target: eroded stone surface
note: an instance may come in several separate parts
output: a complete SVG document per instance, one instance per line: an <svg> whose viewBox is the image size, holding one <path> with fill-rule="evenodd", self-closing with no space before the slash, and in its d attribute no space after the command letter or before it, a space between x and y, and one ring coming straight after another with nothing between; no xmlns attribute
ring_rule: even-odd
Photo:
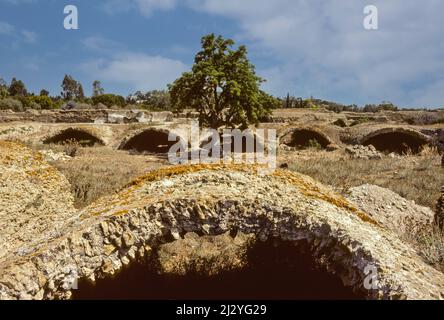
<svg viewBox="0 0 444 320"><path fill-rule="evenodd" d="M361 210L367 213L382 225L390 229L396 233L402 235L409 230L411 226L418 227L431 224L434 218L434 213L430 208L418 205L413 201L405 199L391 190L374 185L365 184L361 186L355 187L349 189L347 198Z"/></svg>
<svg viewBox="0 0 444 320"><path fill-rule="evenodd" d="M8 142L0 141L0 252L0 263L10 255L18 256L25 255L28 251L27 247L35 241L46 240L60 236L58 230L75 212L73 206L73 197L70 191L70 186L66 178L54 168L47 164L42 154L28 149L21 145Z"/></svg>
<svg viewBox="0 0 444 320"><path fill-rule="evenodd" d="M424 263L411 247L400 240L393 232L380 226L375 220L329 189L305 176L278 170L274 174L263 176L258 175L255 167L227 165L196 165L175 167L158 170L140 178L119 193L102 199L66 219L62 226L55 223L57 233L48 233L22 245L23 255L13 255L0 263L0 299L45 299L70 297L72 285L78 277L93 280L97 277L112 275L125 265L164 243L181 237L190 232L212 235L220 235L232 230L254 235L261 240L273 237L286 241L307 243L314 257L328 260L329 270L340 277L345 285L366 292L369 298L392 299L406 298L413 299L442 299L444 295L444 278L443 274ZM377 267L379 280L377 289L364 291L365 269L370 265ZM21 175L31 166L47 166L31 156L27 161L21 160L22 169L17 169ZM62 214L66 209L55 189L49 189ZM16 212L3 206L7 213ZM51 188L45 184L40 188Z"/></svg>

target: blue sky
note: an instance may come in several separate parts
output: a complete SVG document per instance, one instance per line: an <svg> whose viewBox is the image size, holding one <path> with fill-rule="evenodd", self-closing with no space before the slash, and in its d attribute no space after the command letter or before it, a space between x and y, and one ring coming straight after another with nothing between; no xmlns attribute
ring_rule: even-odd
<svg viewBox="0 0 444 320"><path fill-rule="evenodd" d="M256 65L257 73L268 80L263 89L275 95L284 96L288 92L293 95L307 97L312 96L344 103L377 103L387 100L403 106L444 107L444 1L438 0L375 0L371 1L357 0L342 1L310 0L105 0L98 1L76 0L0 0L0 76L8 81L14 76L23 80L29 89L36 92L45 87L55 94L60 93L60 83L66 73L81 81L87 94L91 93L91 83L96 79L101 80L106 91L126 95L138 90L162 89L190 67L202 35L212 32L235 39L237 43L247 45L251 61ZM79 11L79 30L66 31L63 27L63 7L70 4L76 5ZM371 31L363 29L364 7L369 4L377 5L379 15L379 29Z"/></svg>

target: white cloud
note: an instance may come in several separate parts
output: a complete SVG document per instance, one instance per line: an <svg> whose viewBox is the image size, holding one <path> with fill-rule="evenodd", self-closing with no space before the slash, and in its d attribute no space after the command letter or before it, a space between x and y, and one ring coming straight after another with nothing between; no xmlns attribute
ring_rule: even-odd
<svg viewBox="0 0 444 320"><path fill-rule="evenodd" d="M32 31L24 30L24 29L19 31L16 27L6 22L4 22L0 21L0 35L5 35L10 37L15 40L14 42L9 45L16 47L22 42L30 43L34 43L37 41L38 35L38 34Z"/></svg>
<svg viewBox="0 0 444 320"><path fill-rule="evenodd" d="M14 33L15 29L15 27L10 24L9 23L0 21L0 34L6 35L10 35Z"/></svg>
<svg viewBox="0 0 444 320"><path fill-rule="evenodd" d="M369 3L363 0L351 1L300 0L223 0L185 0L181 3L199 12L223 16L237 21L242 32L236 36L257 50L270 53L276 61L275 65L266 66L262 71L264 76L269 80L265 86L275 94L284 95L288 92L298 95L307 96L312 95L324 98L338 100L345 103L362 103L390 100L401 105L411 105L416 102L428 105L444 105L444 95L437 91L442 88L444 69L444 38L442 34L444 23L442 16L444 9L444 2L440 0L430 0L420 3L416 0L372 0L379 10L379 30L375 31L364 30L362 23L364 18L363 8ZM180 4L178 0L108 0L107 5L113 4L113 12L132 10L136 9L145 16L150 16L155 10L169 10Z"/></svg>
<svg viewBox="0 0 444 320"><path fill-rule="evenodd" d="M110 53L118 51L122 51L124 49L124 45L116 41L109 39L103 37L99 35L95 35L97 36L90 36L82 40L82 44L86 49L91 50L97 52L108 53L106 52Z"/></svg>
<svg viewBox="0 0 444 320"><path fill-rule="evenodd" d="M110 59L100 59L88 62L81 66L83 71L91 75L91 77L115 83L123 83L131 86L136 90L150 90L154 89L165 88L167 84L172 82L181 75L181 73L187 70L187 66L180 61L167 58L160 56L151 56L139 53L123 53L115 56Z"/></svg>
<svg viewBox="0 0 444 320"><path fill-rule="evenodd" d="M270 51L278 61L277 65L262 71L270 78L267 85L274 93L282 95L289 91L294 94L307 96L311 94L325 98L342 100L348 103L378 102L382 100L391 100L397 103L408 105L415 101L421 101L425 104L444 104L444 95L437 92L443 79L444 69L444 38L442 34L444 23L442 16L444 9L444 1L434 0L420 3L414 0L375 0L371 3L379 8L379 31L365 31L362 25L364 16L363 9L368 3L364 1L280 0L273 1L263 0L188 0L188 4L194 9L199 11L235 19L241 28L242 32L241 37L260 50ZM412 96L414 92L428 94L420 99ZM424 79L430 82L424 85Z"/></svg>

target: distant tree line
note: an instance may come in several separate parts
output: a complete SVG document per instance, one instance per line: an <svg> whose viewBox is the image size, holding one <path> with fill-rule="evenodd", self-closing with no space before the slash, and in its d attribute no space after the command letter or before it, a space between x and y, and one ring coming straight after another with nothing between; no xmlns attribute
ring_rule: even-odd
<svg viewBox="0 0 444 320"><path fill-rule="evenodd" d="M134 107L160 111L165 110L171 110L169 91L163 90L155 90L144 93L139 91L126 97L110 93L106 93L100 81L96 80L92 83L92 96L86 98L82 84L70 75L65 75L61 84L61 93L57 96L50 96L49 90L43 89L37 95L28 91L23 81L13 78L9 84L2 78L0 78L0 110L10 109L14 111L24 111L28 109L43 110L57 109L65 107L69 109L78 108L134 108Z"/></svg>
<svg viewBox="0 0 444 320"><path fill-rule="evenodd" d="M290 96L290 94L287 94L286 98L281 100L281 108L299 108L314 109L318 109L322 108L327 110L339 113L340 112L362 112L375 113L381 111L398 111L402 109L390 102L384 101L378 105L374 104L367 104L362 107L360 107L355 104L350 105L346 105L330 101L318 99L313 98L313 97L306 99L299 97Z"/></svg>
<svg viewBox="0 0 444 320"><path fill-rule="evenodd" d="M24 111L28 109L42 110L59 109L68 105L72 108L135 108L153 111L180 111L172 103L170 90L152 90L144 92L138 91L125 97L110 93L106 93L100 81L96 80L92 83L92 96L86 98L82 84L70 75L65 75L62 81L60 95L52 97L47 89L41 89L38 95L28 91L23 81L12 77L10 84L0 77L0 110L10 109L14 111ZM381 111L422 110L401 108L388 101L384 101L379 104L367 104L361 107L354 104L347 105L311 97L306 99L289 95L283 98L277 98L260 90L258 98L266 110L281 108L288 109L294 108L318 110L324 109L336 112L355 112L376 113Z"/></svg>

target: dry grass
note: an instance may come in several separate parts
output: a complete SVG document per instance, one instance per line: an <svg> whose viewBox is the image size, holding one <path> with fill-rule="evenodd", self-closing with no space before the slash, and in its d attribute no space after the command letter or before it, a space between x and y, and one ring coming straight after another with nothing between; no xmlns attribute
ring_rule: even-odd
<svg viewBox="0 0 444 320"><path fill-rule="evenodd" d="M426 262L434 267L439 271L444 272L444 231L440 229L435 225L431 225L427 226L424 226L418 229L416 226L410 226L409 230L404 234L402 238L408 242L412 244L418 253Z"/></svg>
<svg viewBox="0 0 444 320"><path fill-rule="evenodd" d="M93 148L80 148L76 157L69 161L57 161L52 163L59 171L66 176L71 185L72 191L75 197L75 207L80 208L86 206L103 196L111 194L119 190L137 177L148 171L159 167L166 164L164 160L155 157L139 156L130 155L126 152L113 150L106 147L97 147Z"/></svg>
<svg viewBox="0 0 444 320"><path fill-rule="evenodd" d="M352 159L340 152L331 153L322 151L307 150L296 155L289 153L282 155L283 160L289 164L289 168L308 175L326 184L333 186L338 192L343 193L349 188L367 183L381 186L389 189L408 199L413 200L417 203L429 207L434 210L440 194L440 190L444 183L444 170L441 166L441 157L435 148L426 148L418 155L408 154L398 158L385 157L381 160L370 160ZM403 240L410 243L424 260L438 270L444 272L444 232L434 225L419 227L412 225L407 228L407 232L402 236Z"/></svg>
<svg viewBox="0 0 444 320"><path fill-rule="evenodd" d="M440 166L441 158L436 149L426 148L418 155L409 154L396 158L385 157L381 160L373 160L351 159L343 151L329 152L310 148L303 151L280 152L278 161L288 163L290 169L310 176L319 181L334 187L338 192L342 193L351 187L368 183L387 188L419 204L435 209L436 202L440 195L440 189L444 182L444 169ZM99 147L89 148L77 147L75 157L68 161L58 161L51 163L65 175L71 184L73 193L75 197L75 206L81 208L101 197L115 192L135 181L139 177L151 170L168 165L166 160L153 156L131 155L127 152L113 150L107 147ZM415 226L411 226L403 236L404 240L412 244L427 263L444 272L444 232L433 226L427 226L419 229ZM27 145L37 150L52 149L56 152L66 152L66 146L56 145L32 145Z"/></svg>
<svg viewBox="0 0 444 320"><path fill-rule="evenodd" d="M440 157L435 149L425 149L421 155L408 155L397 158L385 157L381 160L351 159L343 153L338 151L333 153L322 151L307 150L296 155L289 152L282 155L282 161L289 164L289 169L308 175L325 184L333 186L338 192L342 193L351 187L357 186L367 183L377 185L391 190L408 199L413 200L417 203L434 209L436 202L440 195L440 189L444 182L444 170L440 165Z"/></svg>
<svg viewBox="0 0 444 320"><path fill-rule="evenodd" d="M440 188L444 183L444 170L440 165L440 157L435 149L427 148L419 155L408 155L398 158L385 157L381 160L350 159L347 155L340 151L328 152L311 148L304 151L294 152L280 152L279 161L289 163L289 169L308 175L325 184L333 186L338 192L342 193L351 187L368 183L387 188L419 204L434 208L440 192ZM79 148L75 158L69 161L57 161L53 163L70 181L76 200L76 206L81 207L85 206L102 196L107 195L122 188L139 176L153 169L168 165L167 161L155 156L131 155L123 151L118 151L105 147L95 147L93 148ZM32 145L31 147L38 150L50 148L57 152L65 152L65 146L55 145Z"/></svg>

